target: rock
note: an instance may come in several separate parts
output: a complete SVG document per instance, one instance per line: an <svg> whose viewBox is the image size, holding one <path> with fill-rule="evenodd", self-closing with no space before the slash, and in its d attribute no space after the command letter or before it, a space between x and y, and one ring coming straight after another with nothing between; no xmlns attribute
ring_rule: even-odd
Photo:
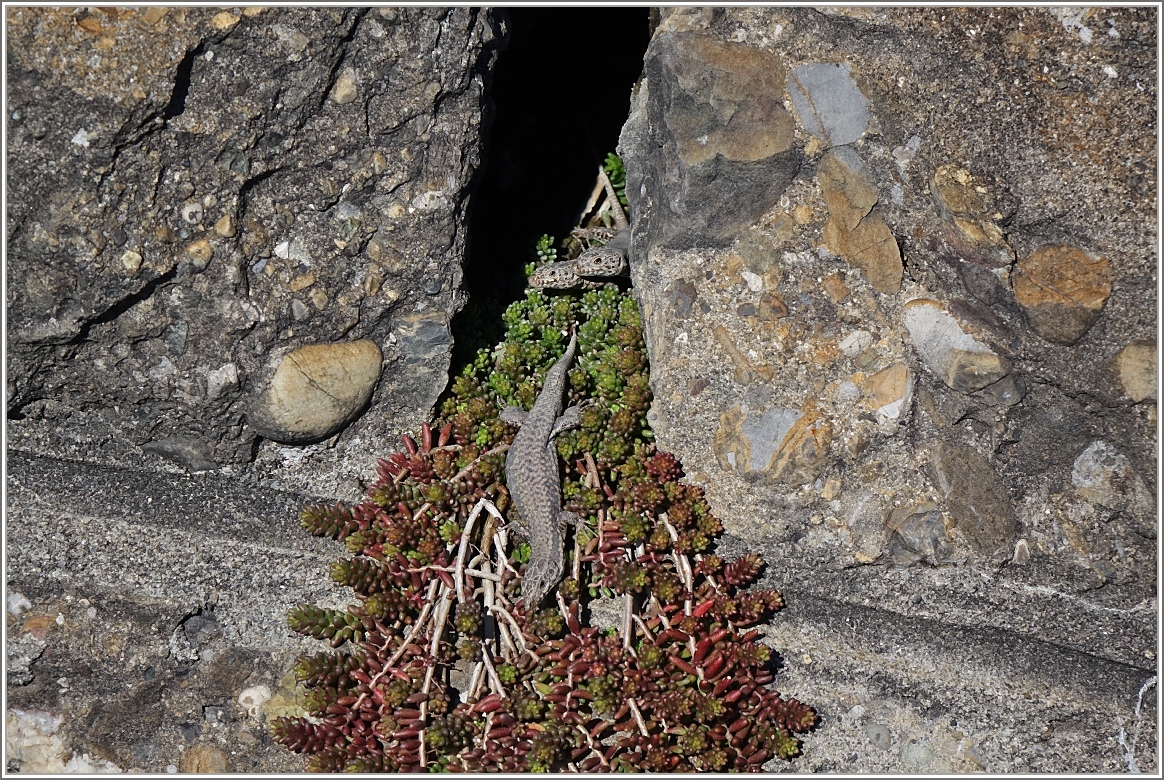
<svg viewBox="0 0 1164 780"><path fill-rule="evenodd" d="M1147 400L1157 401L1157 347L1153 344L1129 344L1117 355L1115 363L1118 375L1126 396L1137 403Z"/></svg>
<svg viewBox="0 0 1164 780"><path fill-rule="evenodd" d="M857 141L867 129L870 116L870 103L854 81L849 63L808 63L792 68L787 84L789 94L802 126L830 146L843 146Z"/></svg>
<svg viewBox="0 0 1164 780"><path fill-rule="evenodd" d="M894 236L880 216L871 212L878 201L877 190L869 178L864 164L856 152L848 148L833 149L822 161L817 176L830 215L822 233L826 248L863 272L870 285L880 293L895 294L900 287L903 270L900 253Z"/></svg>
<svg viewBox="0 0 1164 780"><path fill-rule="evenodd" d="M928 368L936 374L950 388L963 392L979 390L1000 380L1011 371L1011 363L965 331L957 320L937 301L926 299L915 299L902 307L901 318L919 355Z"/></svg>
<svg viewBox="0 0 1164 780"><path fill-rule="evenodd" d="M988 461L974 449L959 443L943 442L932 446L930 453L930 465L934 476L934 480L960 535L964 537L976 554L989 558L1002 550L1009 556L1017 539L1020 527L1014 515L1014 509L1005 486Z"/></svg>
<svg viewBox="0 0 1164 780"><path fill-rule="evenodd" d="M1041 247L1019 262L1012 276L1015 298L1024 311L1032 328L1045 340L1062 345L1075 345L1096 322L1112 290L1111 264L1104 258L1092 256L1075 246L1056 244Z"/></svg>
<svg viewBox="0 0 1164 780"><path fill-rule="evenodd" d="M1003 216L995 210L994 200L984 186L977 184L969 171L954 165L943 165L936 170L930 184L930 189L948 229L952 230L951 243L961 253L980 260L990 268L1004 268L1014 261L1014 253L1003 233L994 220Z"/></svg>
<svg viewBox="0 0 1164 780"><path fill-rule="evenodd" d="M950 533L954 525L940 510L937 505L930 503L917 503L894 509L886 516L885 527L890 533L889 554L895 564L906 566L921 561L933 566L951 562L955 556L955 549Z"/></svg>
<svg viewBox="0 0 1164 780"><path fill-rule="evenodd" d="M20 378L9 401L11 443L51 456L105 463L134 459L144 443L175 437L207 443L193 468L228 467L240 474L325 497L369 467L366 441L418 428L447 382L389 361L393 396L353 422L356 434L310 461L288 461L239 417L267 357L303 344L368 339L382 345L421 308L447 326L464 302L460 277L467 232L460 222L481 162L485 89L505 33L501 11L402 9L392 21L360 9L266 8L259 12L203 7L87 13L28 7L8 19L15 52L8 95L18 118L9 137L11 217L27 227L7 236L11 278L8 367ZM392 285L363 284L372 236L385 257L380 276L392 275ZM21 415L19 409L46 398L58 405L52 415ZM202 370L234 365L236 381L214 382ZM126 137L145 117L165 117L165 124ZM447 350L429 363L432 375L447 373ZM77 24L88 18L104 30L94 39ZM145 468L170 468L152 457ZM427 210L408 212L415 200Z"/></svg>
<svg viewBox="0 0 1164 780"><path fill-rule="evenodd" d="M212 448L205 442L195 437L180 435L155 440L142 445L143 452L156 454L181 465L192 472L208 471L218 468L219 464L214 460Z"/></svg>
<svg viewBox="0 0 1164 780"><path fill-rule="evenodd" d="M867 378L861 387L869 406L881 420L898 420L904 412L908 411L912 396L913 379L907 366L901 363L896 363Z"/></svg>
<svg viewBox="0 0 1164 780"><path fill-rule="evenodd" d="M728 243L774 203L797 172L800 156L793 147L795 122L782 103L786 68L781 58L762 50L700 34L662 32L654 37L645 57L645 77L632 97L632 111L619 142L620 154L638 162L627 166L627 194L632 212L649 227L659 244L677 247ZM632 248L632 256L645 255Z"/></svg>
<svg viewBox="0 0 1164 780"><path fill-rule="evenodd" d="M1088 446L1074 461L1071 473L1071 481L1081 498L1091 504L1116 512L1122 512L1131 518L1138 532L1154 538L1156 534L1154 515L1155 501L1152 493L1132 467L1128 458L1107 442L1098 439Z"/></svg>
<svg viewBox="0 0 1164 780"><path fill-rule="evenodd" d="M32 681L33 677L31 666L42 654L46 646L43 636L38 637L34 632L25 631L16 636L9 639L6 649L7 658L6 677L8 686L20 686L25 685Z"/></svg>
<svg viewBox="0 0 1164 780"><path fill-rule="evenodd" d="M227 756L220 750L213 746L205 744L197 744L185 750L179 760L178 769L180 773L209 774L220 774L230 771L230 766Z"/></svg>
<svg viewBox="0 0 1164 780"><path fill-rule="evenodd" d="M30 774L73 774L118 773L123 770L113 763L98 757L91 757L88 752L75 751L61 732L65 719L60 714L48 711L9 708L6 712L5 752L9 770Z"/></svg>
<svg viewBox="0 0 1164 780"><path fill-rule="evenodd" d="M284 443L301 443L323 439L344 427L364 408L372 394L381 371L382 352L375 343L367 339L361 341L303 346L289 353L282 359L269 384L254 402L250 412L250 422L262 436Z"/></svg>
<svg viewBox="0 0 1164 780"><path fill-rule="evenodd" d="M816 478L828 453L832 432L829 422L817 415L790 408L771 408L759 413L745 413L737 406L721 415L719 428L716 432L714 450L721 467L749 478L765 478L791 484L803 484Z"/></svg>
<svg viewBox="0 0 1164 780"><path fill-rule="evenodd" d="M693 93L661 86L659 62L649 66L622 137L632 210L632 282L643 309L651 365L652 423L659 448L675 453L724 523L723 554L763 553L790 606L766 630L789 663L784 686L825 713L793 771L838 773L1100 771L1159 770L1153 742L1131 734L1155 733L1157 714L1146 704L1157 669L1156 539L1133 486L1121 500L1117 485L1135 473L1153 493L1158 445L1148 353L1124 348L1156 341L1155 89L1132 72L1155 73L1156 12L1137 9L1072 10L1077 26L1067 28L1058 13L1039 8L820 8L748 6L675 16L698 22L698 32L656 32L649 57L664 55L685 35L748 48L777 59L784 69L782 98L798 122L788 156L800 162L776 199L751 212L752 185L738 187L748 221L728 214L735 240L679 238L672 203L722 202L721 191L683 170L666 122ZM1015 260L1063 243L1095 251L1110 262L1112 286L1098 323L1072 346L1052 346L1034 333L1016 296ZM802 104L805 65L843 79L854 121L842 146L825 113ZM1110 442L1128 462L1101 482L1120 511L1089 502L1071 481L1073 463L1096 441ZM812 413L829 422L828 453L772 477L793 429ZM1064 710L1051 737L1045 734L1047 695ZM868 723L885 724L888 750L870 745ZM887 253L861 269L862 252L872 247ZM877 414L901 399L897 420ZM880 220L878 241L861 234Z"/></svg>
<svg viewBox="0 0 1164 780"><path fill-rule="evenodd" d="M265 685L258 685L246 688L239 694L237 700L239 704L247 713L251 717L259 717L263 707L271 700L273 695L271 689Z"/></svg>

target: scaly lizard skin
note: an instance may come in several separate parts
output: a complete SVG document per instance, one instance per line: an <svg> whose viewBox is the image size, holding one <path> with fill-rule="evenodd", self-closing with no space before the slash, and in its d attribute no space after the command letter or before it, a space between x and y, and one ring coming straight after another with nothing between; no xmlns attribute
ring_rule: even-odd
<svg viewBox="0 0 1164 780"><path fill-rule="evenodd" d="M517 407L508 407L500 414L503 421L521 426L506 456L506 483L521 521L517 523L528 539L531 552L522 583L522 594L529 610L535 609L550 590L561 579L564 568L564 533L566 524L578 524L580 517L562 509L558 454L553 439L559 433L580 423L580 409L576 405L562 412L568 372L576 350L577 335L573 333L565 353L548 371L541 392L528 413Z"/></svg>
<svg viewBox="0 0 1164 780"><path fill-rule="evenodd" d="M572 289L596 289L603 285L594 279L606 277L625 276L628 270L626 254L629 247L630 234L628 229L623 229L603 246L590 248L573 260L551 263L538 268L529 278L529 286L557 290Z"/></svg>

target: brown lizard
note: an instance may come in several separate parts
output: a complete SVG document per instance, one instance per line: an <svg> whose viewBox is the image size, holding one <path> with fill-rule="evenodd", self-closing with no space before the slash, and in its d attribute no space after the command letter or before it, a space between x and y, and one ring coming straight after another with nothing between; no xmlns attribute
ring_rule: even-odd
<svg viewBox="0 0 1164 780"><path fill-rule="evenodd" d="M573 513L562 509L561 483L558 457L553 438L561 432L577 426L580 421L580 407L574 406L562 411L568 372L576 351L577 333L572 336L565 353L548 371L541 391L529 413L510 405L501 414L501 420L521 427L508 450L506 461L506 483L520 519L515 521L530 543L530 557L522 580L522 594L528 609L534 610L550 590L561 579L564 568L564 531L567 524L575 525L582 519Z"/></svg>

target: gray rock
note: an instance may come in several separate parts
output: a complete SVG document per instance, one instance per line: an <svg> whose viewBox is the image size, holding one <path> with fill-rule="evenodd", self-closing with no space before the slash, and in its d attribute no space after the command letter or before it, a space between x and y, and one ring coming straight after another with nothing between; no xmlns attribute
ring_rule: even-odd
<svg viewBox="0 0 1164 780"><path fill-rule="evenodd" d="M803 127L831 146L843 146L857 141L865 132L870 119L870 104L853 79L849 63L808 63L791 68L787 89Z"/></svg>
<svg viewBox="0 0 1164 780"><path fill-rule="evenodd" d="M1132 10L1066 23L1045 9L725 8L714 14L662 17L622 140L632 208L632 280L644 314L654 400L650 417L660 448L675 452L725 525L722 555L760 551L790 607L773 621L769 638L784 658L780 690L821 707L823 726L807 737L801 762L764 768L839 772L1124 771L1159 766L1150 746L1158 715L1147 705L1156 672L1156 545L1150 505L1157 473L1154 351L1155 333L1155 213L1131 203L1151 203L1156 94L1132 73L1151 72L1156 15ZM801 161L768 200L747 182L731 181L738 203L712 226L704 216L725 200L718 188L683 166L691 94L712 95L713 75L693 87L684 57L696 38L701 51L751 49L739 62L773 59L781 96L797 115L788 157ZM791 431L778 410L790 410L830 431L824 457L791 479L771 479ZM1017 280L1015 265L1047 246L1077 246L1110 264L1093 274L1058 263L1026 262L1032 274ZM1065 297L1036 284L1060 277L1073 283ZM1032 82L1029 62L1063 60ZM891 741L874 748L868 724L883 725ZM1111 67L1103 79L1079 76L1102 62ZM1132 149L1127 166L1110 157L1110 148ZM1088 102L1066 100L1074 82ZM703 234L681 237L688 224Z"/></svg>
<svg viewBox="0 0 1164 780"><path fill-rule="evenodd" d="M987 459L973 449L960 443L942 442L931 448L931 464L934 474L934 482L942 496L959 532L979 556L994 556L1001 552L1010 555L1020 527L1014 516L1014 510L1005 485L996 473Z"/></svg>
<svg viewBox="0 0 1164 780"><path fill-rule="evenodd" d="M480 162L484 86L503 36L499 13L467 9L270 8L228 12L207 8L90 13L87 33L78 13L27 8L9 19L14 46L9 95L15 117L9 148L12 229L6 239L11 263L9 369L18 380L9 399L13 445L45 454L97 462L122 462L149 448L148 468L228 468L247 479L336 493L370 465L365 442L415 428L427 417L443 385L390 358L391 399L377 396L334 448L294 462L256 440L257 431L242 422L249 392L263 379L269 357L302 344L370 339L382 345L419 310L444 327L465 302L459 290L466 229L458 221ZM447 372L448 350L428 356L433 374ZM234 365L234 382L213 381L205 371ZM56 402L36 415L28 412L45 398ZM363 280L390 276L392 282L372 287ZM92 48L97 40L116 42L110 50Z"/></svg>
<svg viewBox="0 0 1164 780"><path fill-rule="evenodd" d="M620 154L637 162L628 168L626 190L632 212L653 237L650 243L679 247L725 243L775 203L800 166L802 158L795 146L794 121L781 103L785 65L778 55L700 34L660 32L652 41L645 58L645 77L632 98L632 112L620 140Z"/></svg>

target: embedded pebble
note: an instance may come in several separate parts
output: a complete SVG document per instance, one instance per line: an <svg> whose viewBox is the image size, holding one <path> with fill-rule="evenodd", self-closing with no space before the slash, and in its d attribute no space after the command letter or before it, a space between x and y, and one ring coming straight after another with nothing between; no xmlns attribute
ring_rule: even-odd
<svg viewBox="0 0 1164 780"><path fill-rule="evenodd" d="M992 384L1008 374L1012 368L1010 362L964 331L958 321L937 301L926 299L914 299L903 307L901 317L923 362L951 388L963 392L973 392Z"/></svg>
<svg viewBox="0 0 1164 780"><path fill-rule="evenodd" d="M834 146L852 144L864 134L870 118L870 104L852 76L849 63L809 63L793 68L787 84L789 95L802 125L807 131Z"/></svg>
<svg viewBox="0 0 1164 780"><path fill-rule="evenodd" d="M888 295L896 293L900 288L903 271L900 249L890 229L873 208L878 203L878 192L861 157L848 146L831 150L823 159L816 174L830 216L822 231L822 238L828 251L839 256L852 266L861 270L869 284L877 291Z"/></svg>
<svg viewBox="0 0 1164 780"><path fill-rule="evenodd" d="M891 733L886 725L879 723L871 723L864 728L864 732L868 739L878 748L885 750L889 748L892 742Z"/></svg>
<svg viewBox="0 0 1164 780"><path fill-rule="evenodd" d="M974 183L974 179L969 171L954 165L943 165L938 168L930 183L930 190L948 226L952 228L959 249L983 262L990 268L1000 268L1008 266L1013 262L1015 253L1007 241L1003 232L993 220L1000 216L994 209L994 199L985 187Z"/></svg>
<svg viewBox="0 0 1164 780"><path fill-rule="evenodd" d="M896 363L871 376L862 384L862 389L879 420L897 420L909 406L912 396L912 377L908 367L901 363Z"/></svg>
<svg viewBox="0 0 1164 780"><path fill-rule="evenodd" d="M1132 469L1129 459L1107 442L1098 439L1088 446L1074 461L1071 474L1071 479L1081 498L1091 504L1114 511L1128 513L1137 525L1150 527L1154 508L1154 499L1141 477Z"/></svg>
<svg viewBox="0 0 1164 780"><path fill-rule="evenodd" d="M1011 553L1020 529L1006 486L985 457L969 446L955 442L941 442L932 447L930 455L935 485L945 500L946 506L960 533L977 553L984 556L991 556L1001 550Z"/></svg>
<svg viewBox="0 0 1164 780"><path fill-rule="evenodd" d="M179 759L178 770L182 773L205 774L219 774L226 773L229 769L229 763L226 755L216 747L206 744L196 744L184 750Z"/></svg>
<svg viewBox="0 0 1164 780"><path fill-rule="evenodd" d="M1157 401L1157 347L1153 344L1129 344L1116 357L1116 368L1126 396L1136 403L1146 400Z"/></svg>
<svg viewBox="0 0 1164 780"><path fill-rule="evenodd" d="M204 239L200 239L193 242L186 247L184 251L189 260L192 267L200 271L206 268L213 256L213 249L210 243Z"/></svg>
<svg viewBox="0 0 1164 780"><path fill-rule="evenodd" d="M249 417L251 424L262 435L280 443L305 443L322 439L338 431L354 419L368 402L379 378L382 362L382 351L372 340L303 346L289 353L283 358L265 390L253 401Z"/></svg>
<svg viewBox="0 0 1164 780"><path fill-rule="evenodd" d="M226 11L222 11L211 18L211 23L214 29L219 30L226 30L238 23L241 17Z"/></svg>
<svg viewBox="0 0 1164 780"><path fill-rule="evenodd" d="M953 523L943 516L937 505L927 502L908 505L892 510L886 518L885 527L891 534L889 542L889 555L895 564L905 566L921 561L933 566L952 561L955 550L950 535Z"/></svg>
<svg viewBox="0 0 1164 780"><path fill-rule="evenodd" d="M340 74L336 80L330 95L331 100L337 104L342 105L348 104L356 100L357 95L357 90L356 75L354 69L350 68L345 68Z"/></svg>
<svg viewBox="0 0 1164 780"><path fill-rule="evenodd" d="M1015 299L1023 310L1032 328L1045 340L1062 345L1074 345L1096 322L1112 290L1112 278L1110 264L1105 258L1092 256L1078 247L1067 245L1048 245L1038 249L1018 263L1012 275Z"/></svg>
<svg viewBox="0 0 1164 780"><path fill-rule="evenodd" d="M218 236L226 238L235 236L237 232L232 215L224 215L214 223L214 231Z"/></svg>
<svg viewBox="0 0 1164 780"><path fill-rule="evenodd" d="M139 271L142 264L142 256L137 252L130 250L122 254L120 258L120 263L122 267L129 276L135 276Z"/></svg>
<svg viewBox="0 0 1164 780"><path fill-rule="evenodd" d="M747 477L765 477L791 484L803 484L816 478L828 452L832 437L832 429L827 421L817 415L806 415L800 410L789 408L771 408L759 413L752 412L745 415L737 405L723 414L715 437L714 450L721 467Z"/></svg>
<svg viewBox="0 0 1164 780"><path fill-rule="evenodd" d="M862 330L858 330L850 333L841 340L838 345L843 354L851 358L855 357L864 350L871 346L874 340L872 334L867 331Z"/></svg>
<svg viewBox="0 0 1164 780"><path fill-rule="evenodd" d="M191 202L184 205L181 210L181 217L186 223L194 225L202 223L204 215L204 208L202 204L198 202Z"/></svg>
<svg viewBox="0 0 1164 780"><path fill-rule="evenodd" d="M247 712L250 717L258 717L262 708L272 697L272 692L268 686L264 685L257 685L245 689L238 695L238 702Z"/></svg>

